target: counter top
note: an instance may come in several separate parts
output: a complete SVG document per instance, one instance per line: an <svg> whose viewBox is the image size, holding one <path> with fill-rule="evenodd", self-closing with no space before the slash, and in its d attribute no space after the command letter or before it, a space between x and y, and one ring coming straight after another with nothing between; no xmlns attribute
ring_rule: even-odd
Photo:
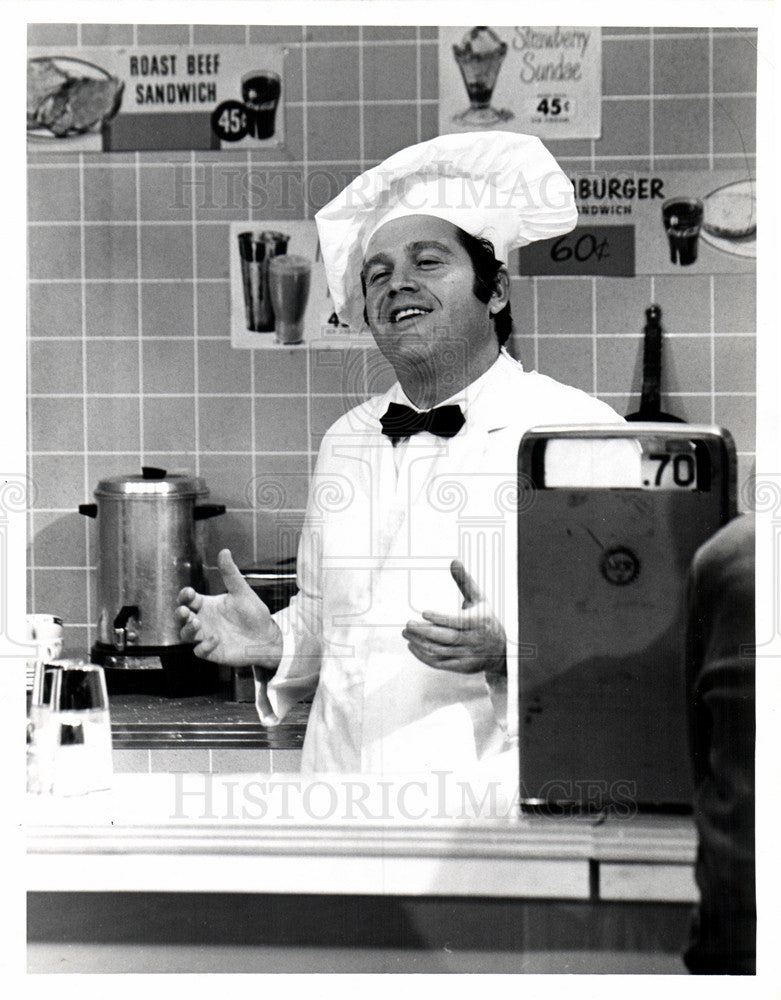
<svg viewBox="0 0 781 1000"><path fill-rule="evenodd" d="M41 891L282 892L480 896L599 900L627 899L686 902L697 899L693 873L696 837L691 818L671 816L519 817L514 810L488 818L436 802L436 809L421 812L423 782L376 782L369 792L365 778L306 781L286 775L251 778L244 774L117 774L112 791L76 799L27 798L27 849L36 859L29 867L28 889ZM389 798L398 807L404 792L404 808L391 817L373 807Z"/></svg>
<svg viewBox="0 0 781 1000"><path fill-rule="evenodd" d="M141 694L114 695L111 699L112 744L115 749L148 749L188 747L221 748L300 749L303 743L310 703L298 703L279 726L269 728L260 725L254 703L228 701L225 694L219 692L214 694L172 698Z"/></svg>

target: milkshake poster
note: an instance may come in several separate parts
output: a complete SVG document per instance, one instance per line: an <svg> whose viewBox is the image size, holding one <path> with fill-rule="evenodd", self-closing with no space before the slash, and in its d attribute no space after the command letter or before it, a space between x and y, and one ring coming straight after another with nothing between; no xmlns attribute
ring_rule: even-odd
<svg viewBox="0 0 781 1000"><path fill-rule="evenodd" d="M291 219L287 220L231 222L229 232L230 248L231 344L236 349L300 349L306 344L322 347L345 347L356 343L368 346L372 341L368 330L355 331L340 321L335 312L328 288L314 220Z"/></svg>
<svg viewBox="0 0 781 1000"><path fill-rule="evenodd" d="M440 93L439 134L486 129L496 129L536 135L543 139L570 139L599 138L601 134L601 84L602 76L601 29L596 27L440 27L439 32L439 85Z"/></svg>
<svg viewBox="0 0 781 1000"><path fill-rule="evenodd" d="M284 48L277 46L226 45L160 45L29 49L27 65L27 148L55 152L105 152L246 149L280 146L284 140Z"/></svg>

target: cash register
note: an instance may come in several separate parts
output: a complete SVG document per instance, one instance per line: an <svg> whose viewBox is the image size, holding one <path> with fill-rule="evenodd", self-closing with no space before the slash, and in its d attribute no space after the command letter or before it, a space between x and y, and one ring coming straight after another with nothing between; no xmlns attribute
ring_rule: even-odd
<svg viewBox="0 0 781 1000"><path fill-rule="evenodd" d="M605 811L628 815L637 811L687 812L691 809L692 786L688 744L684 671L687 573L696 549L736 514L736 453L730 433L717 427L662 423L637 423L596 427L535 428L523 437L518 457L519 693L520 798L526 810Z"/></svg>

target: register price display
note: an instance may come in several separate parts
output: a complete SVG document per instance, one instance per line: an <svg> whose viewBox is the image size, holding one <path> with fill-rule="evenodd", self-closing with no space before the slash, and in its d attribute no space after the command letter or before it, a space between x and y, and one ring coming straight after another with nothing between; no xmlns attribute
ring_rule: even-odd
<svg viewBox="0 0 781 1000"><path fill-rule="evenodd" d="M570 233L558 238L535 242L519 250L519 274L523 276L547 275L568 276L625 276L630 277L635 275L635 225L588 225L578 227Z"/></svg>
<svg viewBox="0 0 781 1000"><path fill-rule="evenodd" d="M698 490L707 488L707 470L702 466L696 446L693 442L676 442L675 447L669 450L663 447L663 442L659 442L649 447L644 447L641 459L641 481L644 489L677 490Z"/></svg>
<svg viewBox="0 0 781 1000"><path fill-rule="evenodd" d="M637 438L627 437L615 438L614 443L627 449L621 453L621 472L619 476L615 452L609 452L604 469L600 469L600 481L609 489L631 489L656 492L710 492L712 475L710 454L704 441L697 438L652 436L642 433ZM591 488L592 482L581 461L584 438L548 440L543 459L542 453L535 453L531 478L536 487ZM555 453L548 453L548 448L555 448Z"/></svg>

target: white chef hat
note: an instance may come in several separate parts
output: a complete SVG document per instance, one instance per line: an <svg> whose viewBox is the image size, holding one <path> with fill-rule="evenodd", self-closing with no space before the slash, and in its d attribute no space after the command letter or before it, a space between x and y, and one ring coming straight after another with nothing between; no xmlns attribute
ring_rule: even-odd
<svg viewBox="0 0 781 1000"><path fill-rule="evenodd" d="M359 176L315 215L329 289L338 315L355 330L362 328L364 305L360 276L365 250L372 235L389 220L410 215L430 215L445 219L474 236L490 239L498 259L507 262L510 251L538 240L556 237L572 230L578 220L572 185L538 137L500 131L446 134L404 149Z"/></svg>

